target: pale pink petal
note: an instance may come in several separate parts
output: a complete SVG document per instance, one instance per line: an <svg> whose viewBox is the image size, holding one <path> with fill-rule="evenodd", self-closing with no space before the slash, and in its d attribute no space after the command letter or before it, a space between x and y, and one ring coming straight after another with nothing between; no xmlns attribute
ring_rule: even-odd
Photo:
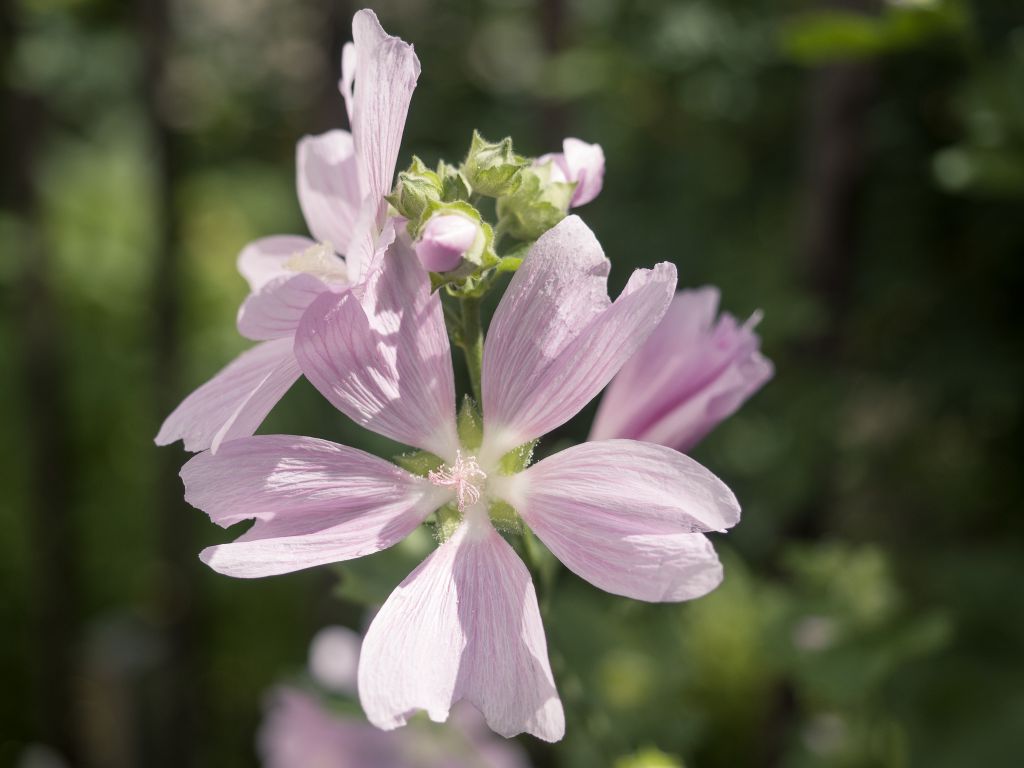
<svg viewBox="0 0 1024 768"><path fill-rule="evenodd" d="M378 227L382 225L387 204L383 197L392 187L400 144L410 102L420 71L420 64L411 45L385 33L373 11L365 9L358 12L353 19L353 34L356 56L354 94L351 111L351 122L359 171L360 188L364 197L369 197L377 209L375 219Z"/></svg>
<svg viewBox="0 0 1024 768"><path fill-rule="evenodd" d="M458 444L455 428L455 393L450 348L438 294L431 293L429 279L418 260L403 242L396 241L382 258L382 267L371 274L360 298L353 292L321 295L310 307L302 319L296 338L296 355L307 378L340 410L361 425L400 442L435 453L448 461L454 459Z"/></svg>
<svg viewBox="0 0 1024 768"><path fill-rule="evenodd" d="M612 304L607 295L607 277L610 266L592 232L575 216L569 216L542 236L531 249L500 302L487 335L483 361L483 407L487 450L498 453L540 436L564 423L594 398L657 325L671 299L676 279L675 266L664 262L651 270L635 270L622 294Z"/></svg>
<svg viewBox="0 0 1024 768"><path fill-rule="evenodd" d="M393 592L373 621L364 641L359 668L360 701L371 723L387 730L403 725L416 710L424 710L437 723L447 719L452 703L465 698L482 712L490 728L507 738L525 731L547 741L558 741L564 734L564 716L547 657L546 641L530 573L505 541L486 523L479 525L464 525L428 558Z"/></svg>
<svg viewBox="0 0 1024 768"><path fill-rule="evenodd" d="M306 237L285 235L261 238L247 245L238 256L237 265L238 271L248 282L252 291L258 291L271 281L284 277L294 276L294 271L285 266L285 262L316 244Z"/></svg>
<svg viewBox="0 0 1024 768"><path fill-rule="evenodd" d="M570 179L577 182L570 207L578 207L590 202L598 196L602 189L605 170L605 158L602 147L598 144L591 144L575 138L566 138L563 143L564 156Z"/></svg>
<svg viewBox="0 0 1024 768"><path fill-rule="evenodd" d="M220 573L244 578L272 575L356 558L388 548L405 537L448 498L441 489L389 462L355 449L312 438L273 435L252 437L224 443L216 454L202 453L192 458L181 470L186 501L207 513L213 522L226 528L242 520L255 519L254 525L232 543L211 547L202 552L201 559Z"/></svg>
<svg viewBox="0 0 1024 768"><path fill-rule="evenodd" d="M346 258L346 263L349 281L354 286L361 284L375 271L380 268L384 254L396 239L400 225L406 221L400 217L386 218L383 225L378 227L375 217L376 206L371 204L370 198L366 198L360 212Z"/></svg>
<svg viewBox="0 0 1024 768"><path fill-rule="evenodd" d="M164 422L155 440L157 445L167 445L181 438L187 451L217 450L221 442L252 435L272 408L299 377L300 371L292 350L292 339L286 338L261 343L240 355L215 376L188 396Z"/></svg>
<svg viewBox="0 0 1024 768"><path fill-rule="evenodd" d="M712 547L702 532L729 528L739 520L740 510L734 495L722 481L689 457L663 446L626 440L588 442L565 450L539 462L510 480L504 495L545 545L573 572L608 592L649 601L677 601L702 596L721 581L721 567Z"/></svg>
<svg viewBox="0 0 1024 768"><path fill-rule="evenodd" d="M237 318L237 327L242 336L255 340L263 340L293 336L306 309L320 294L330 289L323 281L309 274L292 272L268 283L259 290L249 295L240 307Z"/></svg>
<svg viewBox="0 0 1024 768"><path fill-rule="evenodd" d="M614 378L602 399L591 433L591 439L622 437L656 442L681 450L689 450L723 419L732 414L773 375L773 366L758 351L760 340L753 330L758 314L741 327L728 313L715 320L719 299L717 288L707 288L679 292L658 328Z"/></svg>
<svg viewBox="0 0 1024 768"><path fill-rule="evenodd" d="M316 240L330 244L337 253L346 253L355 225L362 199L352 136L344 130L332 130L323 134L303 137L297 144L296 159L297 192L301 208L310 232Z"/></svg>

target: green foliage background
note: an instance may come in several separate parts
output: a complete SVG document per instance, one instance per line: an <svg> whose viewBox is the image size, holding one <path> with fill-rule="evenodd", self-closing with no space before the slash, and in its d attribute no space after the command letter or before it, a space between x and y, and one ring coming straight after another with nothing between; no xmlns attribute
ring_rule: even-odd
<svg viewBox="0 0 1024 768"><path fill-rule="evenodd" d="M668 259L678 263L682 286L719 285L725 310L744 317L761 308L763 349L776 365L776 379L693 452L735 489L745 509L740 527L717 540L728 574L719 591L690 605L650 606L604 595L562 570L546 618L552 659L569 720L566 741L551 748L525 739L537 766L1018 766L1024 741L1022 442L1024 375L1020 299L1024 279L1024 8L996 0L917 0L827 8L800 1L625 0L388 0L373 3L386 29L414 43L423 65L399 159L460 159L474 127L490 138L510 134L523 154L553 152L564 134L602 143L609 161L603 194L580 212L611 257L616 291L634 267ZM356 6L324 0L117 2L110 0L10 0L0 9L4 163L0 217L0 446L0 765L14 764L31 744L50 744L74 756L74 765L255 765L253 738L266 688L303 666L308 638L325 622L358 623L423 554L415 542L352 567L239 582L213 574L194 557L201 547L231 537L181 502L169 476L186 454L152 446L170 387L179 399L244 348L232 320L246 289L233 264L240 247L260 235L304 230L294 192L293 144L302 134L344 125L336 59ZM355 428L300 382L262 430L321 436L386 453L392 447ZM584 437L593 406L539 447L543 453ZM146 75L155 39L166 44L161 77ZM45 391L31 377L40 360L54 362ZM144 33L153 7L169 13L152 38Z"/></svg>

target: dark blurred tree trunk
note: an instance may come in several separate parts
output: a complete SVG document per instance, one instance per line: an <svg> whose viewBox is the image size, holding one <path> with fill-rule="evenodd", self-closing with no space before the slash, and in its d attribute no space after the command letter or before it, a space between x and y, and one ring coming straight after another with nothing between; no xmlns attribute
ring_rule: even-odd
<svg viewBox="0 0 1024 768"><path fill-rule="evenodd" d="M822 309L823 324L802 350L808 368L825 380L835 377L842 363L846 322L856 273L863 190L868 167L867 146L868 119L876 97L878 70L877 63L868 60L831 63L812 71L808 80L805 131L804 199L798 273ZM828 530L828 519L836 498L836 435L830 435L822 448L817 490L788 525L787 536L814 540ZM775 691L774 704L764 724L759 765L782 765L798 708L794 690L785 682ZM871 15L879 10L878 0L852 0L824 4ZM822 414L824 424L836 424L836 414Z"/></svg>
<svg viewBox="0 0 1024 768"><path fill-rule="evenodd" d="M813 353L829 364L836 360L840 351L842 330L849 306L859 240L860 203L866 170L866 131L868 116L876 95L877 65L870 61L847 61L822 66L812 73L809 81L805 147L805 193L800 270L805 282L824 308L826 321L814 343ZM840 5L849 10L871 13L879 10L876 0L851 0Z"/></svg>
<svg viewBox="0 0 1024 768"><path fill-rule="evenodd" d="M538 0L537 17L545 52L549 60L560 53L566 45L567 19L568 10L564 0ZM563 101L553 99L545 99L540 102L543 152L560 151L562 138L567 134L569 120L567 109Z"/></svg>
<svg viewBox="0 0 1024 768"><path fill-rule="evenodd" d="M75 481L70 414L65 386L68 381L60 317L51 282L51 263L42 232L36 177L49 123L45 104L37 96L8 87L0 91L0 111L7 122L1 138L4 174L0 207L13 212L22 228L18 247L23 261L16 286L15 325L21 330L21 373L27 430L22 447L27 455L31 575L30 602L33 618L31 669L33 688L31 702L37 738L61 752L71 763L77 763L79 739L75 708L76 659L79 636L77 578L72 488ZM14 47L19 26L13 3L6 0L0 6L0 71Z"/></svg>
<svg viewBox="0 0 1024 768"><path fill-rule="evenodd" d="M202 702L198 646L199 609L197 595L196 548L192 540L190 510L183 501L178 472L187 456L175 445L159 449L153 506L156 517L159 562L158 607L167 654L158 678L155 744L146 758L149 765L183 768L197 764L198 734ZM176 202L176 184L182 170L178 138L166 120L161 101L167 63L172 44L171 0L138 0L139 37L144 54L143 95L150 131L155 176L157 239L154 260L152 294L155 415L152 432L181 399L180 283L179 224Z"/></svg>

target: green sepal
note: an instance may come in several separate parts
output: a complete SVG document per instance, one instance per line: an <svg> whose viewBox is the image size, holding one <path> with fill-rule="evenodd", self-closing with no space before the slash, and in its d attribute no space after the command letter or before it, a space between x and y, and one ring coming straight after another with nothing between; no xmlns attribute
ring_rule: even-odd
<svg viewBox="0 0 1024 768"><path fill-rule="evenodd" d="M440 175L426 166L418 157L414 156L411 164L408 169L399 173L398 180L393 192L385 197L397 212L412 222L420 219L430 202L441 202L444 185Z"/></svg>
<svg viewBox="0 0 1024 768"><path fill-rule="evenodd" d="M496 207L500 231L518 240L534 240L553 227L567 215L576 182L557 182L549 180L551 167L549 163L544 165L521 169L520 174L520 183L511 193L498 199Z"/></svg>
<svg viewBox="0 0 1024 768"><path fill-rule="evenodd" d="M469 451L476 451L482 443L483 435L483 424L481 414L477 405L469 395L465 395L457 419L457 429L460 442L463 448Z"/></svg>
<svg viewBox="0 0 1024 768"><path fill-rule="evenodd" d="M462 521L462 515L459 511L457 505L453 502L449 502L436 511L435 516L434 533L441 543L446 541L455 533Z"/></svg>
<svg viewBox="0 0 1024 768"><path fill-rule="evenodd" d="M441 181L441 200L446 202L463 201L469 201L472 195L472 187L465 175L457 166L450 165L442 160L438 163L437 174Z"/></svg>
<svg viewBox="0 0 1024 768"><path fill-rule="evenodd" d="M538 440L533 440L517 447L506 453L499 461L499 472L504 475L512 475L520 472L526 469L531 463Z"/></svg>
<svg viewBox="0 0 1024 768"><path fill-rule="evenodd" d="M420 450L402 454L393 457L393 462L404 469L413 474L426 477L429 472L439 469L443 464L443 460L430 452Z"/></svg>
<svg viewBox="0 0 1024 768"><path fill-rule="evenodd" d="M499 197L512 191L518 184L518 172L528 164L527 159L514 153L512 147L512 140L508 137L497 143L487 141L478 132L474 131L469 151L462 166L462 170L472 189L473 193L491 197Z"/></svg>
<svg viewBox="0 0 1024 768"><path fill-rule="evenodd" d="M498 499L490 501L488 512L492 524L500 531L507 533L522 533L524 529L522 520L513 506L502 500Z"/></svg>

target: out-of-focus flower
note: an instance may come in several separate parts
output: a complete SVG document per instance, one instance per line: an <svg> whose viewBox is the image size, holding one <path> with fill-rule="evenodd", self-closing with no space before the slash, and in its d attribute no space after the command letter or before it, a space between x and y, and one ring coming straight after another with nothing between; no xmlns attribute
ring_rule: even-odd
<svg viewBox="0 0 1024 768"><path fill-rule="evenodd" d="M570 205L573 209L590 202L598 196L602 189L605 169L605 158L602 147L598 144L591 144L575 138L566 138L563 142L563 152L543 155L535 161L535 165L551 164L551 172L550 181L576 183Z"/></svg>
<svg viewBox="0 0 1024 768"><path fill-rule="evenodd" d="M740 519L736 498L720 480L692 459L663 446L626 440L597 441L570 448L526 468L536 439L568 421L601 390L657 326L671 300L677 276L671 263L636 271L615 303L606 295L609 264L591 231L571 215L535 242L497 308L484 344L482 382L483 426L473 434L457 430L451 354L439 296L431 292L428 275L403 241L395 241L362 293L322 294L303 317L296 339L296 355L306 376L337 408L364 427L435 455L438 465L423 477L363 452L323 440L286 436L249 437L225 443L219 452L196 455L182 470L187 500L224 527L254 517L256 523L235 542L206 549L201 558L218 572L240 577L266 576L359 557L394 545L436 511L446 540L392 593L371 624L362 649L359 671L360 700L371 722L387 730L402 725L419 708L436 721L445 720L453 703L463 698L478 707L492 729L507 737L526 731L550 742L562 738L565 720L548 661L545 636L530 573L494 526L521 518L567 567L605 591L649 601L678 601L704 595L721 581L721 566L705 532L726 530Z"/></svg>
<svg viewBox="0 0 1024 768"><path fill-rule="evenodd" d="M257 746L264 768L529 768L524 754L517 744L497 739L490 733L478 712L467 706L454 709L449 725L445 727L419 722L400 732L383 732L339 706L334 709L313 692L289 686L275 688L268 699L264 719L257 737ZM310 646L309 671L316 684L335 694L354 694L361 637L355 632L342 626L328 626L317 632Z"/></svg>
<svg viewBox="0 0 1024 768"><path fill-rule="evenodd" d="M484 244L484 234L479 223L464 215L457 213L434 215L427 222L415 246L416 253L424 268L431 272L443 273L454 270L462 264L464 258L474 249L481 250Z"/></svg>
<svg viewBox="0 0 1024 768"><path fill-rule="evenodd" d="M417 722L400 732L384 732L356 716L330 712L315 695L292 687L281 687L271 692L257 740L257 748L264 768L528 768L529 763L516 744L497 739L488 731L479 714L470 708L460 707L454 710L448 726Z"/></svg>
<svg viewBox="0 0 1024 768"><path fill-rule="evenodd" d="M318 684L330 691L337 693L349 693L355 691L359 652L361 638L356 632L341 626L330 626L321 630L315 635L310 647L309 656L309 671Z"/></svg>
<svg viewBox="0 0 1024 768"><path fill-rule="evenodd" d="M239 309L237 321L241 335L261 343L246 351L186 398L164 422L155 440L160 446L182 439L187 450L217 449L223 441L253 434L267 414L301 374L293 352L294 335L305 309L323 292L338 293L363 282L372 265L395 236L393 224L387 221L385 194L390 191L409 103L421 68L411 45L385 33L372 10L362 10L353 17L353 41L343 50L341 87L352 131L335 130L301 139L297 146L297 195L312 239L300 236L269 236L249 244L238 257L238 267L252 290ZM358 72L359 88L352 90Z"/></svg>
<svg viewBox="0 0 1024 768"><path fill-rule="evenodd" d="M774 369L770 361L759 353L760 339L753 330L760 317L757 313L741 326L730 314L723 314L715 321L720 292L712 287L678 292L662 322L641 348L622 368L609 386L600 404L590 435L591 440L626 438L654 442L683 451L689 451L720 422L733 413L772 377Z"/></svg>

